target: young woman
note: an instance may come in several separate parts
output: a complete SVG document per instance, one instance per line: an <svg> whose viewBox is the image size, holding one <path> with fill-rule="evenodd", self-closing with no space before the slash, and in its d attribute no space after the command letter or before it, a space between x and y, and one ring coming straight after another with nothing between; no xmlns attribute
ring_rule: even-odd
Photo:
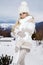
<svg viewBox="0 0 43 65"><path fill-rule="evenodd" d="M19 9L19 19L14 26L13 28L12 26L12 36L16 36L17 40L16 38L16 44L15 49L16 53L17 51L21 52L19 53L19 57L17 62L16 65L24 65L24 61L26 53L30 51L31 49L31 45L32 47L33 42L31 37L33 33L35 28L34 19L30 14L27 3L26 2L22 2Z"/></svg>

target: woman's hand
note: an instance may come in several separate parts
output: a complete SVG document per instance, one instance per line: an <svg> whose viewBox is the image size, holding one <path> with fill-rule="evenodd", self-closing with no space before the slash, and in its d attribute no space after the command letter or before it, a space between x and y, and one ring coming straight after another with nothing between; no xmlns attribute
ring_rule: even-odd
<svg viewBox="0 0 43 65"><path fill-rule="evenodd" d="M23 38L24 36L25 38L25 33L22 31L20 31L16 34L19 36Z"/></svg>

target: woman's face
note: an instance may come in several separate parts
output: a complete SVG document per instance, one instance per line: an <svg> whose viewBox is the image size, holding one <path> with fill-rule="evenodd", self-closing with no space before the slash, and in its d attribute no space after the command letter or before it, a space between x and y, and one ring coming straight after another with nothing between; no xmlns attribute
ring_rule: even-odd
<svg viewBox="0 0 43 65"><path fill-rule="evenodd" d="M20 19L24 19L27 15L27 13L23 12L24 13L20 13Z"/></svg>

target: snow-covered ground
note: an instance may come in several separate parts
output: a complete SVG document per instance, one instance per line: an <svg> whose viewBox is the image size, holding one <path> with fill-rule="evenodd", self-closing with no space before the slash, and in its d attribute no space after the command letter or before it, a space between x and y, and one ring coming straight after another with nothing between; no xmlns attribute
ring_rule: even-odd
<svg viewBox="0 0 43 65"><path fill-rule="evenodd" d="M14 65L15 62L16 64L17 58L19 56L19 52L17 53L15 53L15 43L17 42L12 39L14 38L0 38L0 57L2 54L7 55L5 54L12 56L13 56L13 61L11 65ZM43 65L43 44L39 45L41 46L36 45L36 41L35 44L32 49L30 53L27 53L26 57L25 58L25 65ZM43 43L43 42L42 41L42 43Z"/></svg>

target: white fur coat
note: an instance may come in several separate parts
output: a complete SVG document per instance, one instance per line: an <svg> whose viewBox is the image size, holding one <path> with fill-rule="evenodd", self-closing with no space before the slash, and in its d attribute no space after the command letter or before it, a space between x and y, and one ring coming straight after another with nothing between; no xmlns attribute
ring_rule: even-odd
<svg viewBox="0 0 43 65"><path fill-rule="evenodd" d="M17 42L16 44L19 48L22 44L23 46L24 47L28 47L29 48L28 44L29 46L32 42L32 38L31 37L35 29L35 25L34 22L29 22L30 19L32 19L32 16L28 16L23 19L20 19L19 22L21 23L19 27L18 25L17 29L16 27L14 32L16 32L15 36L17 37L17 41L16 39ZM25 42L26 42L26 43L25 44Z"/></svg>

